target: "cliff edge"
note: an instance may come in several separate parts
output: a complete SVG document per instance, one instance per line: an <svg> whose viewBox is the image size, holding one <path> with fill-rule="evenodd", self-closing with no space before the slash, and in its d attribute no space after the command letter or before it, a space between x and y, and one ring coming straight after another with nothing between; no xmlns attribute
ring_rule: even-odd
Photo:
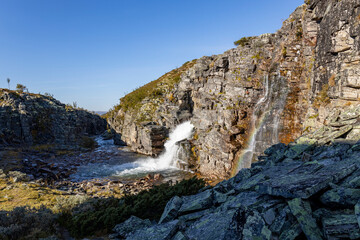
<svg viewBox="0 0 360 240"><path fill-rule="evenodd" d="M155 95L147 95L139 100L139 110L145 118L137 117L134 122L134 107L123 107L124 98L120 100L120 105L109 114L108 122L135 151L155 156L160 153L169 130L182 121L190 119L195 127L194 137L187 145L192 157L188 166L203 176L224 179L236 173L239 169L249 167L268 146L279 142L288 144L307 132L322 126L332 109L358 104L360 96L360 82L358 81L360 73L360 42L359 37L360 29L360 2L356 0L339 1L335 0L308 0L293 12L276 33L244 38L236 42L237 47L222 54L201 58L174 71L179 74L173 84L167 85L164 80L171 72L160 78L155 88L161 91L152 91ZM355 134L349 134L354 141L358 138ZM168 87L162 92L163 84Z"/></svg>
<svg viewBox="0 0 360 240"><path fill-rule="evenodd" d="M0 89L0 146L17 146L41 144L52 144L69 145L80 142L81 136L99 134L104 132L106 128L106 121L97 115L81 109L77 109L69 105L62 104L62 103L50 96L23 92L13 91L6 89Z"/></svg>

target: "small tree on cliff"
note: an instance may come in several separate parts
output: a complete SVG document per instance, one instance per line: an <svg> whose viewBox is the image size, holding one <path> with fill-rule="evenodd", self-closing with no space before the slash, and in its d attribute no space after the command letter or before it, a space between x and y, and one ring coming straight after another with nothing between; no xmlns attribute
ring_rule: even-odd
<svg viewBox="0 0 360 240"><path fill-rule="evenodd" d="M10 78L7 78L8 88L10 91Z"/></svg>
<svg viewBox="0 0 360 240"><path fill-rule="evenodd" d="M23 92L28 89L27 88L26 86L21 84L17 84L16 86L16 90L20 92Z"/></svg>

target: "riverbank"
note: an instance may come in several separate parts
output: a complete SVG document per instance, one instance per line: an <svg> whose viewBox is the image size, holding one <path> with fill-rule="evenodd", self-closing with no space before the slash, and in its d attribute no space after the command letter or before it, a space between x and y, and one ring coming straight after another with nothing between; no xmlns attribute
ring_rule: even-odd
<svg viewBox="0 0 360 240"><path fill-rule="evenodd" d="M10 210L18 206L26 206L37 207L44 205L51 208L55 206L59 198L67 199L67 196L78 195L90 198L120 198L128 195L132 195L151 188L155 185L166 183L172 185L181 180L190 178L195 175L188 171L182 171L176 167L176 156L179 147L177 142L186 138L191 134L191 125L187 133L170 137L163 155L158 158L151 158L131 152L126 146L115 146L113 139L108 139L105 135L92 137L96 148L92 149L61 145L38 145L30 147L16 148L4 148L0 150L0 169L2 169L1 180L1 194L0 199L2 203L1 210Z"/></svg>

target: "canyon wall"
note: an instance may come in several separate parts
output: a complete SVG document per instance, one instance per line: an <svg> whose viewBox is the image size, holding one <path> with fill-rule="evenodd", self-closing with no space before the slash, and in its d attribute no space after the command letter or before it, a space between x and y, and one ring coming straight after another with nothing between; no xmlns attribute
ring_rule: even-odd
<svg viewBox="0 0 360 240"><path fill-rule="evenodd" d="M360 56L359 52L360 0L337 1L333 0L308 0L293 12L276 33L244 38L236 42L238 46L221 54L202 58L189 62L122 98L119 105L108 115L108 122L122 137L125 142L135 151L155 156L161 152L169 131L177 124L190 118L195 127L193 138L189 141L192 153L189 166L203 176L222 179L227 178L240 168L247 167L256 160L256 156L272 144L279 142L288 144L303 134L325 124L330 111L335 108L358 104L360 91ZM349 134L349 138L356 138L356 134Z"/></svg>

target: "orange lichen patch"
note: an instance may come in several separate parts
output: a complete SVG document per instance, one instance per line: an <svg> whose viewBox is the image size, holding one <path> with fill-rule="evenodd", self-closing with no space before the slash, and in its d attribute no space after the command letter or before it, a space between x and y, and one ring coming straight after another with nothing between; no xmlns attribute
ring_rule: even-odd
<svg viewBox="0 0 360 240"><path fill-rule="evenodd" d="M299 120L305 113L306 112L302 113L302 109L299 109L300 105L298 104L300 97L301 91L299 87L293 87L290 92L287 98L287 103L285 106L283 113L283 129L280 131L279 136L279 141L283 143L287 144L294 141L297 137L299 137L302 131L302 127L300 122Z"/></svg>
<svg viewBox="0 0 360 240"><path fill-rule="evenodd" d="M314 107L319 108L320 106L324 106L330 103L330 99L328 95L329 85L330 84L324 84L321 89L319 93L317 95L314 101Z"/></svg>
<svg viewBox="0 0 360 240"><path fill-rule="evenodd" d="M335 76L337 75L334 74L329 78L328 83L330 87L334 87L335 85Z"/></svg>

